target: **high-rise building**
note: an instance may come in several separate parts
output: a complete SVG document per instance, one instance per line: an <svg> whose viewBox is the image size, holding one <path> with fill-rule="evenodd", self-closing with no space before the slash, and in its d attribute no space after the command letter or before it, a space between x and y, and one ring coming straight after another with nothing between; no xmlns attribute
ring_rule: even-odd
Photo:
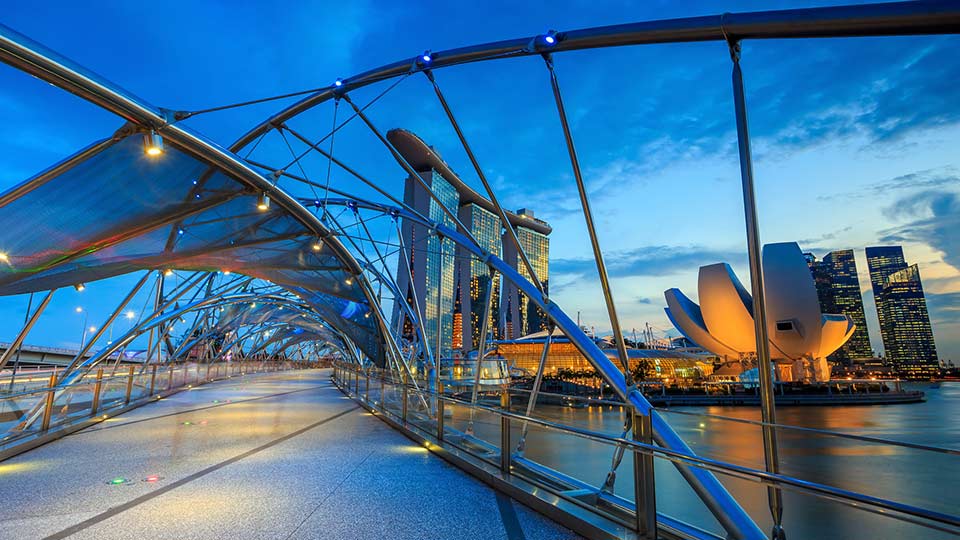
<svg viewBox="0 0 960 540"><path fill-rule="evenodd" d="M805 254L816 288L821 312L843 314L849 316L856 326L854 333L848 341L836 351L828 356L828 360L849 365L854 359L869 358L873 356L863 305L853 250L838 250L827 254L820 262L811 254Z"/></svg>
<svg viewBox="0 0 960 540"><path fill-rule="evenodd" d="M866 247L867 257L886 357L896 369L909 376L928 377L934 374L939 366L936 349L918 266L906 265L901 246Z"/></svg>
<svg viewBox="0 0 960 540"><path fill-rule="evenodd" d="M488 291L491 295L491 308L488 319L488 328L494 339L498 339L500 332L498 326L500 307L500 273L496 274L491 282L489 269L486 264L462 250L460 261L459 275L460 283L468 284L467 290L461 290L460 297L463 306L462 331L463 336L469 336L470 341L466 348L474 349L478 347L481 336L483 315ZM479 244L489 252L499 256L501 252L501 220L492 212L475 203L467 203L459 208L459 219L470 231Z"/></svg>
<svg viewBox="0 0 960 540"><path fill-rule="evenodd" d="M499 272L491 282L489 267L466 250L445 239L442 251L438 239L423 227L415 226L404 219L401 232L407 257L413 269L413 287L401 259L397 274L401 294L406 294L408 304L414 306L418 299L431 349L435 346L438 323L436 304L440 302L441 353L448 357L454 349L473 350L479 345L487 290L492 296L488 325L492 339L503 339L505 327L531 329L529 333L545 327L545 316L526 298L521 299L516 287L502 286ZM509 240L503 236L503 228L494 205L463 182L430 146L409 131L394 128L386 135L389 140L430 189L470 232L484 250L503 259L526 276L526 272ZM547 223L534 217L532 211L522 210L517 213L507 212L507 219L516 229L520 242L545 286L548 274L549 242L547 237L552 231ZM420 213L455 228L455 224L416 179L408 178L405 185L404 202ZM410 321L402 316L399 305L394 312L394 324L403 324L405 338L414 339L414 329ZM514 306L523 306L514 314L501 315ZM512 318L516 325L502 324L502 320Z"/></svg>
<svg viewBox="0 0 960 540"><path fill-rule="evenodd" d="M456 248L452 240L442 240L424 227L403 219L401 231L409 267L401 259L397 273L397 281L401 294L406 294L408 302L414 309L418 308L430 349L434 350L438 343L442 355L449 356L452 350L455 291L455 260ZM405 183L404 202L418 212L434 221L453 227L455 223L444 211L441 206L456 209L459 204L459 195L455 187L436 171L428 170L419 173L420 178L436 198L430 196L422 184L413 178L407 178ZM404 338L414 341L416 334L409 318L403 317ZM402 316L400 306L396 306L394 312L395 321ZM414 276L411 284L410 272Z"/></svg>
<svg viewBox="0 0 960 540"><path fill-rule="evenodd" d="M546 225L546 223L536 218L533 211L524 208L517 211L517 215L522 217L523 221L515 227L520 246L524 251L545 291L549 291L549 239L547 235L535 229L534 225ZM546 329L547 318L545 314L512 283L507 283L504 293L509 302L508 324L511 333L505 336L506 339L514 339ZM504 261L513 267L524 277L529 279L530 275L511 241L505 236L503 242Z"/></svg>

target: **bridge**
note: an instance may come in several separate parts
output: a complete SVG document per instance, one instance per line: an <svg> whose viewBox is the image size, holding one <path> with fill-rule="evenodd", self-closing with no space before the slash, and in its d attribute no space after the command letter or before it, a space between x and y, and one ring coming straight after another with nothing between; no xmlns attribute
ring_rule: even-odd
<svg viewBox="0 0 960 540"><path fill-rule="evenodd" d="M58 290L92 288L94 283L125 283L110 314L41 386L13 389L0 398L0 491L5 497L3 536L58 538L196 537L277 538L407 537L783 539L788 535L791 499L843 510L850 521L882 519L885 529L904 536L958 535L960 518L953 512L788 474L781 469L778 435L797 427L776 423L763 300L754 305L763 420L748 424L761 436L748 462L698 454L669 412L651 407L632 378L615 301L564 101L559 60L565 53L609 47L708 41L725 42L730 61L753 298L764 296L740 43L778 39L950 34L960 33L960 8L953 2L916 2L732 14L561 31L444 51L429 51L303 92L300 100L267 118L226 147L188 127L189 119L249 103L192 111L158 107L9 28L0 26L0 61L117 115L118 129L0 195L0 295L30 295L24 326L0 358L0 370L29 350L22 346ZM515 218L504 210L441 84L447 68L525 57L540 59L564 140L617 353L613 362L549 295L517 237ZM407 254L425 251L426 238L405 246L400 229L416 225L441 251L453 246L514 287L546 317L548 330L532 391L519 397L507 386L481 389L479 359L466 393L446 390L441 374L445 353L432 339L439 324L424 317L431 290L422 297L397 285L413 279ZM334 141L346 125L367 132L376 152L413 180L423 179L380 129L374 105L403 81L415 79L438 106L462 148L520 263L515 268L479 242L470 228L427 187L433 209L427 216L399 198L384 180L367 177ZM589 361L620 402L617 429L604 431L542 414L537 395L555 329ZM816 435L929 453L932 459L956 458L956 449L813 429ZM475 359L489 353L491 295L488 289ZM582 463L558 463L546 449L577 447ZM350 179L350 190L329 185L333 169ZM317 134L314 118L331 114L333 129ZM665 485L684 490L683 505L663 495ZM762 497L743 495L742 482L761 488Z"/></svg>

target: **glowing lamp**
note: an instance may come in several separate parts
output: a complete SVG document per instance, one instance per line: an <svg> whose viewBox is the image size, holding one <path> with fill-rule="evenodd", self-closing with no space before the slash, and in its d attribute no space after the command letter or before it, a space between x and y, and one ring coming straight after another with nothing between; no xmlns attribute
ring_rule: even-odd
<svg viewBox="0 0 960 540"><path fill-rule="evenodd" d="M4 252L0 252L0 262L8 263L9 262L9 258L8 254Z"/></svg>
<svg viewBox="0 0 960 540"><path fill-rule="evenodd" d="M317 239L312 243L311 247L313 251L317 252L321 251L323 247L323 243L322 240Z"/></svg>
<svg viewBox="0 0 960 540"><path fill-rule="evenodd" d="M260 211L265 211L269 209L270 201L265 192L259 192L257 199L257 209Z"/></svg>
<svg viewBox="0 0 960 540"><path fill-rule="evenodd" d="M335 86L337 87L341 87L343 84L343 80L340 78L338 78L334 83Z"/></svg>
<svg viewBox="0 0 960 540"><path fill-rule="evenodd" d="M552 46L556 44L558 40L557 33L555 30L550 30L541 37L542 43L548 46Z"/></svg>
<svg viewBox="0 0 960 540"><path fill-rule="evenodd" d="M79 284L75 284L74 287L78 292L85 290L85 285L82 283L77 283Z"/></svg>
<svg viewBox="0 0 960 540"><path fill-rule="evenodd" d="M128 319L132 320L135 316L135 313L132 311L127 311L125 315L127 319Z"/></svg>
<svg viewBox="0 0 960 540"><path fill-rule="evenodd" d="M164 151L164 146L162 137L154 131L149 132L144 134L144 151L148 156L155 157L160 156Z"/></svg>
<svg viewBox="0 0 960 540"><path fill-rule="evenodd" d="M163 274L168 277L173 275L173 273L174 273L172 269L167 269L165 270L164 270Z"/></svg>

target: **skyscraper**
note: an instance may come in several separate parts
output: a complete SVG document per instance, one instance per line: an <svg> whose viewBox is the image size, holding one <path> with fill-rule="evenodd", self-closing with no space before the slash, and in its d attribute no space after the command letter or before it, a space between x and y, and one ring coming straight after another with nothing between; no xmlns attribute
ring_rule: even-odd
<svg viewBox="0 0 960 540"><path fill-rule="evenodd" d="M461 284L468 284L466 290L461 289L460 298L463 308L462 329L466 348L476 349L481 338L482 320L488 290L492 287L491 309L488 320L488 328L494 339L500 338L498 326L500 307L500 275L496 274L491 285L490 272L486 264L475 257L471 257L465 250L461 250L459 278ZM492 254L499 256L501 251L501 221L495 214L475 203L467 203L460 207L459 219L471 232L479 244Z"/></svg>
<svg viewBox="0 0 960 540"><path fill-rule="evenodd" d="M900 246L866 248L867 257L886 357L890 360L897 369L908 376L928 377L934 374L939 366L934 338L922 286L918 265L907 266Z"/></svg>
<svg viewBox="0 0 960 540"><path fill-rule="evenodd" d="M450 240L442 240L427 229L408 220L402 220L401 232L406 253L402 254L409 262L409 273L405 263L401 259L397 273L397 281L401 294L405 293L411 306L419 309L427 341L431 350L435 349L438 342L442 356L449 356L452 352L455 281L455 244ZM405 184L404 202L418 212L437 222L453 227L455 223L444 211L440 204L449 209L456 209L459 205L459 195L455 187L433 169L419 173L420 177L436 198L431 197L417 179L407 177ZM413 340L416 335L408 319L404 317L404 332L407 339ZM399 305L395 309L395 320L402 315ZM414 274L412 284L408 273Z"/></svg>
<svg viewBox="0 0 960 540"><path fill-rule="evenodd" d="M849 364L852 359L868 358L873 356L864 310L856 264L853 250L840 250L826 254L821 263L829 280L830 302L830 311L822 310L826 313L837 313L849 316L856 326L854 333L848 341L839 349L827 358L832 361L843 362Z"/></svg>
<svg viewBox="0 0 960 540"><path fill-rule="evenodd" d="M516 227L517 236L521 247L529 260L534 271L544 287L545 291L549 291L549 238L546 234L537 229L547 224L536 218L533 211L526 209L519 209L516 214L524 219ZM546 329L546 315L513 284L508 283L505 287L505 294L508 298L510 309L508 320L512 335L504 336L508 339L514 339ZM511 241L505 237L503 243L504 261L518 270L522 276L529 279L529 274Z"/></svg>

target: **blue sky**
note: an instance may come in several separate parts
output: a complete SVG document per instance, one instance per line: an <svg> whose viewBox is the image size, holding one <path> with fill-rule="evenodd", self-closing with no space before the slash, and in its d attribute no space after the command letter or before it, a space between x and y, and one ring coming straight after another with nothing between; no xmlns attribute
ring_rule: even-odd
<svg viewBox="0 0 960 540"><path fill-rule="evenodd" d="M854 248L865 277L864 246L902 242L909 261L920 264L941 357L960 360L960 169L956 149L960 137L959 38L945 37L746 42L743 57L753 142L763 242L796 241L820 257L831 249ZM1 21L161 107L190 110L309 88L420 52L558 30L652 19L766 9L829 5L833 2L587 2L323 3L171 2L152 10L128 2L64 3L7 5ZM724 44L711 43L607 49L558 55L556 63L625 328L671 330L663 312L663 290L675 286L694 296L698 266L728 260L746 282L745 242L730 83L730 62ZM436 75L490 178L509 207L531 207L552 224L552 298L600 330L608 328L573 183L542 60L526 58L442 70ZM0 187L7 188L120 127L123 122L89 104L0 65ZM432 144L467 181L478 185L425 80L418 76L404 81L369 111L380 128L407 127ZM105 318L110 302L90 290L117 292L129 279L94 285L85 293L61 292L29 342L69 345L81 337L74 305L85 304L92 320ZM403 173L360 125L350 125L337 137L337 155L401 194ZM225 146L286 101L196 117L189 124ZM0 299L0 339L9 340L22 318L26 298ZM333 108L324 105L293 122L305 133L320 135L331 126ZM875 348L881 344L866 278L862 280ZM356 92L356 101L365 102L384 88L380 86ZM349 179L335 174L331 185L349 187Z"/></svg>

